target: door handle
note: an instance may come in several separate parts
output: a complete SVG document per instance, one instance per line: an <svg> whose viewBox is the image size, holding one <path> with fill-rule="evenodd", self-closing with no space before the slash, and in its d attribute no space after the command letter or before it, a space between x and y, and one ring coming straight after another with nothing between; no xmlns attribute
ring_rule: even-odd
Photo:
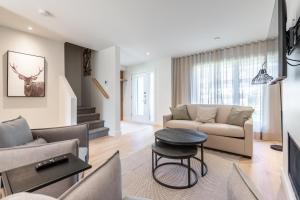
<svg viewBox="0 0 300 200"><path fill-rule="evenodd" d="M147 94L148 93L144 92L144 104L147 104Z"/></svg>

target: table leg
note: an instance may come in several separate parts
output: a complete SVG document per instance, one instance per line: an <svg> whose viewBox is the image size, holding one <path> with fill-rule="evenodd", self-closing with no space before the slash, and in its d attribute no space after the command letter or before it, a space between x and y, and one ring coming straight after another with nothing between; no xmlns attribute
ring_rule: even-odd
<svg viewBox="0 0 300 200"><path fill-rule="evenodd" d="M181 159L181 166L183 163L183 159Z"/></svg>
<svg viewBox="0 0 300 200"><path fill-rule="evenodd" d="M204 175L204 159L203 146L203 142L201 145L201 161L202 159L201 166L201 174L203 178Z"/></svg>
<svg viewBox="0 0 300 200"><path fill-rule="evenodd" d="M189 179L191 179L190 175L191 177L190 173L191 169L190 168L190 158L187 159L188 163L188 187L192 186L191 185L191 180Z"/></svg>
<svg viewBox="0 0 300 200"><path fill-rule="evenodd" d="M154 152L152 150L152 172L154 172Z"/></svg>
<svg viewBox="0 0 300 200"><path fill-rule="evenodd" d="M157 159L157 154L155 152L155 167L157 167L158 157Z"/></svg>

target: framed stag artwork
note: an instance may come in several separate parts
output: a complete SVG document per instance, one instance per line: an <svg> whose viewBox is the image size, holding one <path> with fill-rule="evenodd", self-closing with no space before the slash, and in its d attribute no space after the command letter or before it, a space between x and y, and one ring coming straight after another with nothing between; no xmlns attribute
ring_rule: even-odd
<svg viewBox="0 0 300 200"><path fill-rule="evenodd" d="M45 58L41 56L32 55L13 51L8 51L7 56L7 97L45 97Z"/></svg>

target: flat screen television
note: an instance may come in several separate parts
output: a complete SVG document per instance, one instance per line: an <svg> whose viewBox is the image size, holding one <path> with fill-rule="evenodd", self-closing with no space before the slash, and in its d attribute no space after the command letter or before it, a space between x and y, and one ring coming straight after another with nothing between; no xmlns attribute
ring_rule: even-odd
<svg viewBox="0 0 300 200"><path fill-rule="evenodd" d="M268 39L275 39L276 41L276 49L275 51L276 61L278 61L272 64L279 65L275 67L276 70L274 71L272 75L274 79L273 79L272 83L275 83L284 79L287 77L287 61L286 57L287 51L287 35L286 31L287 15L286 1L284 0L275 0L275 4L274 6L273 13L269 29L269 32Z"/></svg>

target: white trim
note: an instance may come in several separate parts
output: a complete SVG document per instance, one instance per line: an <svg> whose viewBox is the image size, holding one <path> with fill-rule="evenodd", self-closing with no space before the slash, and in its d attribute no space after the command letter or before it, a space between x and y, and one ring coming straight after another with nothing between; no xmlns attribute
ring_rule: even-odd
<svg viewBox="0 0 300 200"><path fill-rule="evenodd" d="M281 177L283 188L285 192L286 196L288 199L289 200L297 200L293 190L293 188L290 181L288 176L285 174L283 169L281 169Z"/></svg>
<svg viewBox="0 0 300 200"><path fill-rule="evenodd" d="M155 126L158 125L162 125L153 121L137 121L130 119L126 119L122 121L128 122L140 124L155 125Z"/></svg>

